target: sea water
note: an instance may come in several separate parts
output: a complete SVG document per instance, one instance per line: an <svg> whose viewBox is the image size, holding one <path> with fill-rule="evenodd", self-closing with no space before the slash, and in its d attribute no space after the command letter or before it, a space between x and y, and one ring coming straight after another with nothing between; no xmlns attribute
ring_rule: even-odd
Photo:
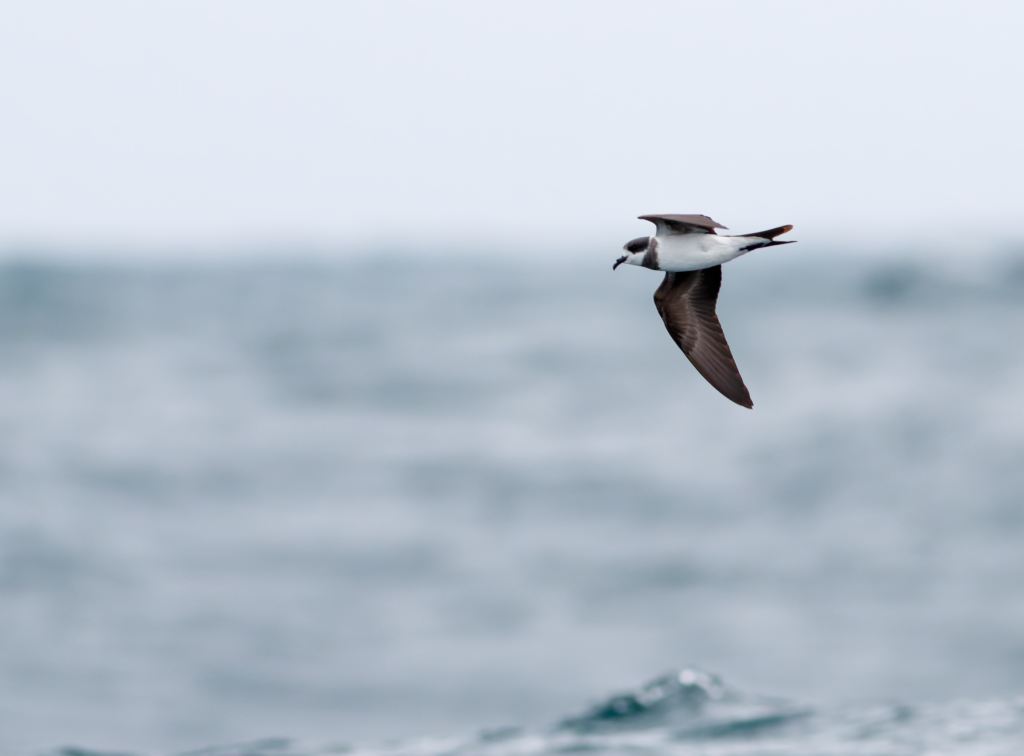
<svg viewBox="0 0 1024 756"><path fill-rule="evenodd" d="M660 276L644 269L611 271L612 258L551 261L382 256L376 263L255 262L214 265L9 263L0 266L0 753L49 753L65 747L127 753L542 753L582 750L693 754L1024 754L1024 366L1024 259L1009 254L966 269L913 257L885 260L793 252L795 245L727 265L718 312L756 408L740 409L708 387L667 336L650 299Z"/></svg>

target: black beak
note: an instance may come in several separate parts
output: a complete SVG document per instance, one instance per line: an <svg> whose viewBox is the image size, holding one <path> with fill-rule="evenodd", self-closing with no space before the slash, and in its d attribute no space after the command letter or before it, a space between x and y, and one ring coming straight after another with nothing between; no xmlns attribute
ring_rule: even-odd
<svg viewBox="0 0 1024 756"><path fill-rule="evenodd" d="M628 256L629 255L625 255L621 257L613 264L613 270L614 270L621 264L627 260Z"/></svg>

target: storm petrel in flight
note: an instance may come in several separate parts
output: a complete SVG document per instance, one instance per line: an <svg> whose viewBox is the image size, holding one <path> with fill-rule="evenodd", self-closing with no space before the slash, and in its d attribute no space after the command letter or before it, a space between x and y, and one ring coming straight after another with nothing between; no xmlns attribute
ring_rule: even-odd
<svg viewBox="0 0 1024 756"><path fill-rule="evenodd" d="M716 229L728 230L705 215L639 215L642 220L652 221L656 227L656 235L634 239L623 246L625 254L614 263L613 270L623 263L664 271L666 275L654 295L655 305L671 337L704 378L725 397L742 406L752 408L752 401L736 365L716 314L716 303L721 284L721 265L756 248L792 243L774 240L794 227L787 225L760 232L736 236L718 235Z"/></svg>

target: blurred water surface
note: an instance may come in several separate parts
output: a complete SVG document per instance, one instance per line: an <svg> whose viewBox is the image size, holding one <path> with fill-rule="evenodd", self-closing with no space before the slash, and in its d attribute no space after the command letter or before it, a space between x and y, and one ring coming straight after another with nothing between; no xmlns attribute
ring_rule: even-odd
<svg viewBox="0 0 1024 756"><path fill-rule="evenodd" d="M862 700L1010 699L1024 690L1024 266L1012 256L971 269L788 252L729 264L718 311L756 405L753 412L736 407L708 387L671 343L650 300L659 277L641 268L611 272L610 260L553 264L386 258L378 262L153 266L6 263L0 271L0 750L11 753L67 745L163 753L267 736L346 742L467 732L480 727L544 724L662 670L693 661L753 690L823 705Z"/></svg>

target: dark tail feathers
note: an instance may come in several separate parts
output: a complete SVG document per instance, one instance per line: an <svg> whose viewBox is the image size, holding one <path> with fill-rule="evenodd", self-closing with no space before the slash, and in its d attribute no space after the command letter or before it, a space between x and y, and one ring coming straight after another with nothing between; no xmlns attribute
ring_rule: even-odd
<svg viewBox="0 0 1024 756"><path fill-rule="evenodd" d="M781 242L775 241L775 237L793 230L793 225L785 225L765 231L741 235L741 237L755 237L769 240L772 245L777 245L790 243L794 242L788 241Z"/></svg>

